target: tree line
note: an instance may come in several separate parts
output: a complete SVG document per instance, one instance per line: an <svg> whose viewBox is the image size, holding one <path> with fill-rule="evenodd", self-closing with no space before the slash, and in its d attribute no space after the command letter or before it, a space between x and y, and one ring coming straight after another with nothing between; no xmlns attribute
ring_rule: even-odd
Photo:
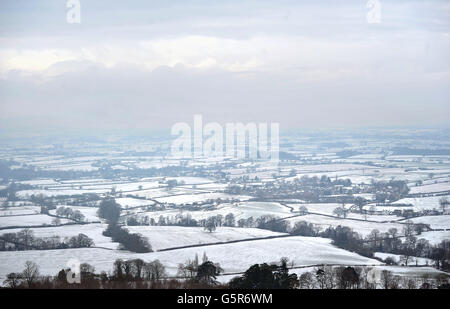
<svg viewBox="0 0 450 309"><path fill-rule="evenodd" d="M112 272L107 272L96 273L94 267L87 263L81 264L78 270L72 270L79 273L74 274L70 268L62 269L54 276L41 276L38 265L28 260L22 272L16 273L9 273L3 283L5 287L15 289L38 288L51 289L77 288L86 289L112 289L116 288L137 289L160 289L164 288L175 289L183 288L260 289L402 289L449 289L448 276L444 274L433 277L427 274L420 276L399 276L390 271L362 266L358 267L350 266L318 266L308 270L297 273L291 273L292 268L287 258L282 258L279 263L265 263L252 265L241 275L233 278L226 284L217 281L217 277L221 275L223 271L219 264L212 262L204 255L202 263L198 263L198 258L179 265L177 277L168 277L165 267L159 260L147 262L140 259L127 260L117 259L113 264ZM68 281L75 276L79 275L79 281L75 283Z"/></svg>
<svg viewBox="0 0 450 309"><path fill-rule="evenodd" d="M119 225L118 221L119 221L121 210L120 204L116 203L115 198L105 198L100 202L98 213L99 217L106 219L108 222L108 227L103 233L104 236L111 237L114 242L120 242L120 249L128 250L133 252L142 253L152 252L152 248L147 238L137 233L131 233L126 229Z"/></svg>
<svg viewBox="0 0 450 309"><path fill-rule="evenodd" d="M16 233L7 233L0 235L0 251L13 251L36 250L64 249L71 248L85 248L95 246L93 240L84 234L78 234L77 236L61 238L60 236L42 237L36 237L31 229L24 229Z"/></svg>

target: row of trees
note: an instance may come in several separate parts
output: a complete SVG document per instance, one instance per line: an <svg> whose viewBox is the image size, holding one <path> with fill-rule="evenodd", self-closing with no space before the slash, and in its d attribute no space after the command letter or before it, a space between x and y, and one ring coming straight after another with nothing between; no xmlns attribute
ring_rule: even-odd
<svg viewBox="0 0 450 309"><path fill-rule="evenodd" d="M284 258L280 261L280 265L273 264L269 265L265 263L263 264L256 264L250 267L242 276L233 278L229 283L229 288L242 289L291 289L299 287L299 282L296 274L289 274L288 263L288 259Z"/></svg>
<svg viewBox="0 0 450 309"><path fill-rule="evenodd" d="M115 199L113 198L109 198L109 197L102 200L99 205L98 213L97 213L99 217L108 220L111 224L116 224L120 218L121 208L120 204L116 203Z"/></svg>
<svg viewBox="0 0 450 309"><path fill-rule="evenodd" d="M74 210L71 208L62 206L57 208L56 213L57 216L60 217L68 218L69 219L78 222L82 222L85 220L85 216L78 210Z"/></svg>
<svg viewBox="0 0 450 309"><path fill-rule="evenodd" d="M298 286L301 289L375 289L379 288L386 289L415 289L450 288L446 275L436 278L432 278L426 274L421 277L417 277L399 276L387 270L380 270L375 268L361 267L349 267L340 266L336 267L328 266L324 266L315 269L311 271L302 273L299 277Z"/></svg>
<svg viewBox="0 0 450 309"><path fill-rule="evenodd" d="M107 229L103 233L104 236L111 237L113 241L120 243L120 249L128 250L133 252L142 253L152 252L152 248L147 238L139 234L135 233L131 233L126 229L120 226L118 222L120 217L121 209L120 204L116 203L115 199L109 197L102 200L99 206L98 215L102 218L106 219L109 223Z"/></svg>
<svg viewBox="0 0 450 309"><path fill-rule="evenodd" d="M68 268L60 270L56 276L41 276L38 265L30 261L26 261L24 270L19 273L9 273L4 283L5 286L11 288L95 288L149 288L153 283L157 288L160 285L154 283L158 282L166 277L165 267L157 260L146 262L140 259L128 260L117 259L113 265L113 272L108 275L105 271L98 274L95 273L95 268L89 264L85 263L81 264L78 270ZM78 282L74 283L68 281L76 276L80 276Z"/></svg>
<svg viewBox="0 0 450 309"><path fill-rule="evenodd" d="M152 248L147 238L137 233L131 233L126 229L116 224L109 224L107 228L103 233L104 236L111 237L114 242L120 242L120 249L126 250L139 253L145 253L152 252Z"/></svg>
<svg viewBox="0 0 450 309"><path fill-rule="evenodd" d="M192 288L202 288L215 287L219 286L216 278L222 271L219 265L207 260L200 264L195 266L190 273L192 276L187 275L181 278L168 278L164 265L158 260L147 262L140 259L126 260L118 259L114 262L112 272L108 274L104 271L99 274L95 273L95 268L87 263L81 264L79 270L64 269L60 270L56 276L41 276L38 265L28 260L25 264L25 269L19 273L9 273L4 283L5 287L14 288L95 288ZM80 274L80 281L76 283L70 283L68 278L75 276ZM187 263L184 267L181 263L180 268L185 267L189 267Z"/></svg>
<svg viewBox="0 0 450 309"><path fill-rule="evenodd" d="M179 265L178 278L168 278L164 266L157 260L146 262L140 259L128 260L119 259L114 262L112 273L102 272L96 275L94 266L85 263L80 265L79 270L63 269L55 276L40 276L39 266L28 260L22 273L9 273L3 285L10 288L141 288L222 288L245 289L375 289L379 288L388 289L449 289L448 276L444 274L433 278L426 274L419 277L398 276L387 270L381 270L376 268L343 266L326 266L316 267L309 271L302 271L300 276L290 272L288 265L288 259L282 258L279 264L254 264L240 276L235 277L226 285L219 284L216 278L224 272L219 264L209 261L205 255L204 259L200 265L197 258ZM68 279L74 275L72 271L79 272L79 283L70 283Z"/></svg>
<svg viewBox="0 0 450 309"><path fill-rule="evenodd" d="M31 229L24 229L16 233L7 233L0 236L0 251L7 251L37 250L61 249L74 248L82 248L95 246L93 240L87 236L81 233L76 236L63 238L58 236L46 237L36 237Z"/></svg>
<svg viewBox="0 0 450 309"><path fill-rule="evenodd" d="M209 260L205 253L204 254L202 259L202 263L200 263L197 254L193 260L188 260L183 264L178 264L178 270L177 275L179 278L184 280L193 287L203 287L214 286L219 284L216 279L223 271L223 270L218 263L215 263Z"/></svg>
<svg viewBox="0 0 450 309"><path fill-rule="evenodd" d="M189 213L185 215L181 213L174 217L166 216L166 217L161 215L157 222L154 218L144 217L140 219L136 216L129 216L126 221L128 226L139 226L143 225L156 226L175 226L198 227L207 227L213 230L217 227L224 226L232 227L236 226L235 217L233 213L228 213L225 217L220 214L204 219L199 220L193 219Z"/></svg>

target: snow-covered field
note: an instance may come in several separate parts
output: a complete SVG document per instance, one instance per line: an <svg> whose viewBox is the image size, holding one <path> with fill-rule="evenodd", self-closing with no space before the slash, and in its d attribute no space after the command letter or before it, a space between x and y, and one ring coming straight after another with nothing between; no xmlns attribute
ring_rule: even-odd
<svg viewBox="0 0 450 309"><path fill-rule="evenodd" d="M170 180L176 180L180 185L180 183L184 183L186 185L192 185L207 184L213 182L213 180L207 178L199 177L168 177L165 179Z"/></svg>
<svg viewBox="0 0 450 309"><path fill-rule="evenodd" d="M436 231L422 232L421 235L417 236L418 239L424 239L428 241L432 245L436 245L441 243L442 241L446 240L450 240L450 231L446 230L448 231Z"/></svg>
<svg viewBox="0 0 450 309"><path fill-rule="evenodd" d="M294 208L294 211L298 211L302 207L306 207L309 213L310 212L324 214L330 215L334 215L333 212L336 208L341 207L342 207L342 204L334 203L321 203L319 204L286 204L289 206ZM350 204L346 204L344 208L349 208Z"/></svg>
<svg viewBox="0 0 450 309"><path fill-rule="evenodd" d="M101 220L97 215L98 208L96 207L90 207L76 206L72 206L63 205L57 207L66 207L70 208L75 211L76 210L80 211L85 217L85 221L88 222L100 221ZM50 214L56 215L56 210L52 210L51 209Z"/></svg>
<svg viewBox="0 0 450 309"><path fill-rule="evenodd" d="M116 249L119 244L111 241L111 238L103 236L102 233L106 228L108 224L93 223L95 224L75 225L71 225L54 227L36 228L30 228L33 232L35 237L44 237L59 236L62 240L66 237L71 237L76 236L81 233L84 234L93 240L96 247L103 247L107 248ZM15 233L20 231L22 229L7 229L9 230L0 231L0 235L3 232L11 233Z"/></svg>
<svg viewBox="0 0 450 309"><path fill-rule="evenodd" d="M410 189L410 193L412 194L417 193L431 193L436 192L449 191L450 189L450 182L446 182L444 183L439 183L427 185L411 187Z"/></svg>
<svg viewBox="0 0 450 309"><path fill-rule="evenodd" d="M2 208L0 210L0 216L5 216L20 215L39 214L40 212L40 207L36 206L14 206L16 207Z"/></svg>
<svg viewBox="0 0 450 309"><path fill-rule="evenodd" d="M369 210L374 205L377 211L393 211L396 209L404 210L409 209L413 209L414 211L431 210L435 209L436 210L440 210L440 206L439 201L442 197L450 198L450 196L432 196L428 197L408 198L404 198L397 201L393 203L393 205L400 204L410 204L413 206L397 206L399 207L393 206L375 206L375 204L371 204L364 206L364 209Z"/></svg>
<svg viewBox="0 0 450 309"><path fill-rule="evenodd" d="M29 260L38 264L42 274L55 275L60 269L65 268L69 260L77 259L81 262L87 262L94 266L97 272L104 271L111 271L113 262L117 259L131 259L138 258L148 261L159 259L166 267L169 275L176 275L178 264L190 259L194 259L197 254L200 260L205 253L210 260L220 264L226 273L233 272L243 272L255 263L267 263L278 262L282 257L286 257L297 266L322 264L365 265L381 265L379 261L367 258L345 250L334 247L329 239L294 236L286 238L248 241L238 243L215 245L162 252L156 252L140 254L116 250L111 250L92 248L34 251L8 252L10 251L0 252L0 278L5 278L8 273L21 271L25 262Z"/></svg>
<svg viewBox="0 0 450 309"><path fill-rule="evenodd" d="M220 242L224 242L244 239L264 237L283 235L286 234L253 228L219 227L213 232L209 232L200 227L188 227L166 226L127 226L127 229L134 233L139 233L148 238L153 250L157 250L175 247Z"/></svg>
<svg viewBox="0 0 450 309"><path fill-rule="evenodd" d="M420 223L429 224L432 229L449 229L450 232L450 215L440 215L438 216L426 216L409 219L413 222L416 223Z"/></svg>
<svg viewBox="0 0 450 309"><path fill-rule="evenodd" d="M157 201L161 203L168 203L181 204L199 202L204 202L209 200L224 199L222 200L229 199L249 200L251 197L246 196L241 196L231 195L223 193L202 193L200 194L190 194L178 195L156 198Z"/></svg>
<svg viewBox="0 0 450 309"><path fill-rule="evenodd" d="M75 195L79 195L88 193L92 193L101 194L106 193L110 191L110 189L56 189L52 190L48 189L49 190L41 189L33 189L31 190L22 190L17 192L17 196L23 198L27 198L32 196L33 195L41 195L49 197L62 195L62 196L66 195L68 196Z"/></svg>
<svg viewBox="0 0 450 309"><path fill-rule="evenodd" d="M321 228L321 230L325 230L327 227L346 226L351 228L355 231L364 236L366 236L370 234L372 230L376 229L383 233L387 232L391 228L397 228L398 231L402 231L404 225L397 223L383 223L358 221L340 218L333 218L317 215L306 215L287 219L292 226L299 221L304 221L315 225Z"/></svg>
<svg viewBox="0 0 450 309"><path fill-rule="evenodd" d="M235 217L236 221L240 219L246 219L250 217L256 219L264 215L273 215L282 218L294 215L290 211L288 207L285 207L278 203L266 202L242 202L235 204L226 203L218 205L211 210L205 210L193 211L174 209L170 209L162 211L143 212L138 215L142 217L147 216L156 220L161 216L173 218L178 215L186 216L188 213L194 219L199 220L218 215L226 216L227 214L232 213Z"/></svg>
<svg viewBox="0 0 450 309"><path fill-rule="evenodd" d="M134 198L118 198L117 197L116 202L122 206L122 209L130 207L149 206L153 205L156 203L153 201L146 200Z"/></svg>
<svg viewBox="0 0 450 309"><path fill-rule="evenodd" d="M383 260L384 260L389 257L393 259L396 263L403 265L407 264L406 263L404 259L403 260L401 255L399 255L388 253L376 252L375 251L374 256ZM420 266L425 265L430 266L434 264L433 260L425 258L417 257L409 257L408 260L408 265L413 265Z"/></svg>
<svg viewBox="0 0 450 309"><path fill-rule="evenodd" d="M58 236L62 238L76 236L81 232L94 240L96 248L37 251L0 251L0 285L7 273L21 271L26 260L31 260L38 264L43 275L55 275L71 258L92 264L98 271L111 271L114 260L140 258L146 261L158 259L164 264L171 276L176 275L178 264L197 256L201 259L204 253L214 262L220 263L226 273L242 272L255 263L275 263L285 256L298 267L318 264L371 265L400 274L416 275L441 273L431 267L418 267L384 266L381 262L335 247L329 239L292 236L255 228L219 227L211 233L199 227L155 226L126 226L130 231L147 237L155 252L142 254L118 250L118 244L102 234L106 227L106 221L97 216L98 207L66 206L71 205L98 205L97 199L84 196L70 197L66 196L95 193L102 197L114 195L122 210L120 222L124 224L129 216L148 217L158 221L160 216L171 219L188 215L197 220L233 213L235 221L269 215L287 219L291 226L300 221L311 223L324 230L328 227L346 226L365 237L375 230L384 233L395 227L401 235L404 226L404 218L392 215L391 211L410 209L417 211L439 209L441 196L399 199L391 206L377 206L374 214L361 215L353 204L346 204L347 219L336 217L332 212L343 205L336 203L320 203L301 204L303 196L280 190L280 199L273 202L248 201L260 195L251 189L247 195L231 195L224 192L229 185L235 183L244 188L243 177L248 177L247 187L272 183L283 186L283 182L291 182L302 177L329 177L332 181L350 179L353 184L337 185L344 190L329 189L328 198L346 197L348 191L369 193L354 194L372 202L363 208L369 211L375 204L375 190L370 187L372 181L405 180L410 188L410 194L450 191L450 156L397 155L390 140L381 142L370 138L363 142L348 138L343 147L315 138L288 143L289 152L301 160L283 160L277 165L259 160L237 160L233 158L200 158L193 160L182 160L168 157L167 147L154 141L125 144L115 143L113 149L84 145L82 151L71 152L71 144L63 152L43 151L31 147L19 154L14 152L21 147L0 150L0 159L13 160L9 165L11 170L34 166L40 178L28 180L17 179L16 202L6 202L8 195L2 194L1 204L12 206L7 209L0 208L0 227L27 226L48 226L31 229L37 237ZM88 222L102 222L82 225L52 226L53 217L39 213L41 209L31 201L31 196L40 194L49 197L45 202L58 206L70 207L82 213ZM412 218L412 222L429 224L431 228L448 230L424 232L416 238L427 239L433 246L450 238L450 215ZM378 258L393 256L397 261L401 257L386 253L375 253ZM312 214L297 216L302 205ZM17 232L21 229L5 228L0 234ZM417 265L432 264L429 260L418 258ZM360 155L348 157L342 152L354 151ZM296 268L292 272L299 273L313 268ZM140 168L167 168L167 170L137 170ZM9 185L5 180L0 187L5 192ZM177 180L176 186L167 186L170 180ZM232 275L224 275L219 280L231 279ZM52 149L53 145L45 145L43 149ZM184 249L172 249L183 246L192 246ZM412 141L419 148L427 148ZM39 169L52 172L39 173ZM62 223L72 222L61 218ZM167 175L186 175L177 177Z"/></svg>
<svg viewBox="0 0 450 309"><path fill-rule="evenodd" d="M398 221L403 220L403 217L396 216L394 215L387 215L379 214L381 215L373 214L375 215L355 213L352 212L347 214L347 218L351 219L355 219L371 221L382 222L387 222Z"/></svg>
<svg viewBox="0 0 450 309"><path fill-rule="evenodd" d="M43 214L36 215L17 216L9 217L0 217L0 228L8 227L21 226L30 226L51 225L52 223L53 217ZM60 219L61 223L73 222L70 220L64 219Z"/></svg>

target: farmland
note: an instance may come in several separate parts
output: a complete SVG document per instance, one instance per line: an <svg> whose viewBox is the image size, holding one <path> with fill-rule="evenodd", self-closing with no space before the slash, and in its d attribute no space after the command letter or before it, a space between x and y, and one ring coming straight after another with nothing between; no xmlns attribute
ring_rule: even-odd
<svg viewBox="0 0 450 309"><path fill-rule="evenodd" d="M256 263L276 263L282 258L289 258L291 270L300 274L302 269L313 268L317 265L362 265L391 270L397 274L440 275L449 271L436 266L436 259L424 251L414 258L416 268L403 264L403 250L391 245L392 240L403 242L412 238L431 249L450 238L450 217L447 205L450 194L450 155L417 155L399 154L393 145L408 147L418 142L426 146L432 144L434 135L407 131L403 140L387 134L382 138L368 133L364 139L348 133L338 136L342 143L332 143L337 137L325 135L321 137L284 135L282 139L282 155L277 165L260 160L226 158L209 158L183 159L170 157L169 140L136 143L125 139L112 145L100 142L87 146L81 140L68 143L62 141L49 145L25 145L5 141L0 156L2 167L1 183L0 233L3 249L0 253L0 282L11 272L19 272L27 260L39 265L41 275L56 275L71 258L91 265L99 272L111 272L115 259L141 259L145 261L159 260L165 267L168 277L178 276L178 266L197 257L206 256L224 269L219 282L225 282ZM115 224L147 240L152 249L144 253L133 252L106 232L112 220L101 215L100 209L105 201L113 201L120 207ZM332 235L341 228L348 228L357 238L358 246L354 251ZM91 244L66 248L79 233L92 240ZM20 247L25 228L36 241L31 246ZM392 257L396 265L385 264L386 257ZM45 240L57 241L51 247Z"/></svg>

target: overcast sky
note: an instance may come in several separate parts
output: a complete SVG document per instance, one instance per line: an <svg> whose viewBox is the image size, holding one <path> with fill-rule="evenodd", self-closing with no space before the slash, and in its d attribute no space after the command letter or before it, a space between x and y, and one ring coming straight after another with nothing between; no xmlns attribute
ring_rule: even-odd
<svg viewBox="0 0 450 309"><path fill-rule="evenodd" d="M450 117L450 1L421 1L381 0L381 23L367 23L367 0L341 1L188 1L143 1L81 0L81 24L68 24L66 18L66 0L39 1L19 0L1 0L0 5L0 129L7 129L123 129L168 128L177 121L192 122L193 114L202 114L205 122L280 122L280 128L415 125L419 126L448 125Z"/></svg>

